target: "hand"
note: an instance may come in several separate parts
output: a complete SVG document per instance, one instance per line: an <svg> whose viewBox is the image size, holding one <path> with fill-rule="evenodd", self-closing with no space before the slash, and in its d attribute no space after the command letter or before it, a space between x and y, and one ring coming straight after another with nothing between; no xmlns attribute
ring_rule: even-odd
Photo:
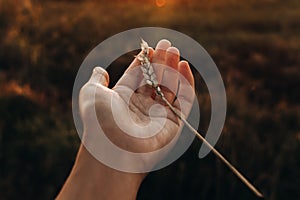
<svg viewBox="0 0 300 200"><path fill-rule="evenodd" d="M133 152L150 152L161 148L170 142L179 130L179 123L178 119L170 109L164 104L159 96L155 96L155 90L147 85L139 87L143 82L142 72L139 68L140 63L136 58L113 89L107 89L109 78L107 72L103 69L99 67L95 68L91 77L87 84L82 88L80 96L81 113L85 128L85 134L89 134L94 131L89 127L93 127L90 117L90 113L95 109L97 114L98 122L106 135L111 141L121 148ZM179 51L166 40L162 40L158 44L155 51L150 48L150 58L154 66L158 81L169 87L162 86L162 90L166 97L176 108L180 109L178 100L170 89L178 93L184 102L184 107L182 110L186 116L191 108L193 97L194 80L187 61L180 61ZM186 87L178 87L178 79L180 78L176 72L178 72L188 80L192 90L183 91L189 89ZM166 121L162 120L164 112L151 106L160 104L165 108L166 114ZM166 67L174 69L167 78L163 77L166 72L170 72ZM155 136L150 137L156 130L160 130ZM151 113L151 118L149 112L150 108L154 108ZM112 111L117 109L117 115Z"/></svg>
<svg viewBox="0 0 300 200"><path fill-rule="evenodd" d="M109 77L106 71L99 67L95 68L90 79L80 92L80 111L84 126L83 144L88 147L90 142L98 142L91 139L95 131L95 123L99 123L104 133L116 146L127 151L137 153L143 153L152 152L166 146L175 137L175 143L180 133L180 121L169 108L164 103L159 96L155 96L155 90L147 85L143 85L143 79L141 71L139 68L141 62L135 59L118 82L113 89L107 88L109 81ZM180 61L179 51L175 47L171 47L171 43L166 40L161 40L157 45L155 51L150 49L149 57L154 66L155 71L159 83L163 85L162 90L169 102L187 116L191 108L194 96L193 95L194 81L192 73L188 64L186 61ZM89 165L89 172L93 171L91 165L98 166L94 172L101 177L109 175L109 180L112 177L118 177L112 184L114 189L118 188L118 178L124 189L124 180L130 180L135 189L131 188L134 195L146 173L136 174L126 173L111 169L99 162L96 165L97 160L91 157L84 147L81 148L75 165L82 166ZM147 157L147 159L141 159L142 164L154 166L161 158L160 157ZM192 87L187 87L183 84L178 86L178 82L183 78L180 77L184 77ZM91 119L91 113L96 111L97 119ZM176 90L179 95L175 96ZM117 115L113 112L117 110ZM131 164L127 161L126 165Z"/></svg>

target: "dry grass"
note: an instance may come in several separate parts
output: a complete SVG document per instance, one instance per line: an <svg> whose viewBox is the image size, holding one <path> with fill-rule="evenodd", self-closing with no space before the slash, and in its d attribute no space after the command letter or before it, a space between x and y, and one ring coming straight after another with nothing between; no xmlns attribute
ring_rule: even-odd
<svg viewBox="0 0 300 200"><path fill-rule="evenodd" d="M0 188L4 199L31 198L50 199L56 193L67 174L78 144L78 137L74 129L71 112L71 92L75 76L82 61L89 51L100 42L112 35L131 28L146 26L158 26L175 29L191 36L206 48L217 64L225 82L228 100L228 113L223 135L217 146L237 166L241 168L270 199L299 199L300 195L298 189L300 164L296 157L300 152L299 136L300 122L300 78L300 38L300 4L298 0L282 1L278 0L248 1L227 0L201 1L186 0L186 4L168 4L158 9L152 0L145 4L140 1L118 1L111 3L100 1L18 1L0 0L0 86L1 90L0 107L0 157L1 175ZM154 174L147 179L139 195L140 199L231 199L252 199L251 194L227 171L212 156L200 161L196 159L199 144L195 143L183 157L171 166ZM210 115L209 106L210 102L202 82L197 79L197 85L200 89L202 112L201 131L205 132ZM112 83L118 78L120 65L128 64L133 57L127 55L113 63L110 70ZM20 171L19 166L26 166Z"/></svg>

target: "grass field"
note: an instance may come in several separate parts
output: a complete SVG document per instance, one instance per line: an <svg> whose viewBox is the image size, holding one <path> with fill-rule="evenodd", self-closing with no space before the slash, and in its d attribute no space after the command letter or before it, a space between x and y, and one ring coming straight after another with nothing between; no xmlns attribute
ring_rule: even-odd
<svg viewBox="0 0 300 200"><path fill-rule="evenodd" d="M96 1L62 1L0 0L0 177L0 199L53 199L67 176L74 160L80 142L73 123L71 106L72 88L77 71L86 55L100 42L113 35L132 28L150 26L170 28L186 34L198 41L210 54L218 66L226 87L228 106L227 116L222 136L216 146L245 174L256 184L270 200L299 199L300 171L300 89L300 0L281 0L199 0L167 0L163 7L156 6L154 1ZM196 140L188 151L173 164L159 171L151 173L144 182L138 195L138 199L210 199L214 200L233 199L251 199L255 197L212 154L201 160L197 158L200 142ZM207 129L210 113L210 102L202 82L198 81L199 99L203 113L200 129L203 133ZM124 57L113 65L124 65L130 63L131 57ZM118 80L117 72L110 71L111 80Z"/></svg>

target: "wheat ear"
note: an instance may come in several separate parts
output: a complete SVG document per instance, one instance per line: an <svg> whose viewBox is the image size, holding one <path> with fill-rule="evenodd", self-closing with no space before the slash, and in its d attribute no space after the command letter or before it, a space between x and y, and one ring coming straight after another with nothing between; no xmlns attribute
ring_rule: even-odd
<svg viewBox="0 0 300 200"><path fill-rule="evenodd" d="M262 193L257 190L254 185L251 184L233 165L217 150L197 131L191 126L191 125L185 118L180 111L179 111L172 106L165 97L160 87L156 78L156 76L150 61L149 58L149 47L147 43L142 39L141 43L141 47L142 51L137 57L141 64L141 69L143 73L143 75L147 84L155 89L156 92L168 106L177 117L182 121L183 121L186 126L213 152L231 171L258 197L263 198L263 197Z"/></svg>
<svg viewBox="0 0 300 200"><path fill-rule="evenodd" d="M142 51L137 57L137 58L141 63L141 68L145 80L148 85L153 87L158 95L162 97L164 97L164 95L162 92L160 87L159 87L153 67L150 62L149 57L149 47L147 43L142 38L141 47Z"/></svg>

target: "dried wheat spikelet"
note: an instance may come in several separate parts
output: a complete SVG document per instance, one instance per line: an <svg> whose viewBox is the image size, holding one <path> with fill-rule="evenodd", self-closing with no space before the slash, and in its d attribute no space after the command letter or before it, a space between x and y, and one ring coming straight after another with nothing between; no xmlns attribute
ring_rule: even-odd
<svg viewBox="0 0 300 200"><path fill-rule="evenodd" d="M141 46L142 51L137 57L137 58L141 63L141 69L146 82L148 85L153 87L156 91L156 93L162 97L164 97L164 95L162 92L160 87L159 87L157 79L152 65L149 59L149 47L147 43L143 40L142 39Z"/></svg>

